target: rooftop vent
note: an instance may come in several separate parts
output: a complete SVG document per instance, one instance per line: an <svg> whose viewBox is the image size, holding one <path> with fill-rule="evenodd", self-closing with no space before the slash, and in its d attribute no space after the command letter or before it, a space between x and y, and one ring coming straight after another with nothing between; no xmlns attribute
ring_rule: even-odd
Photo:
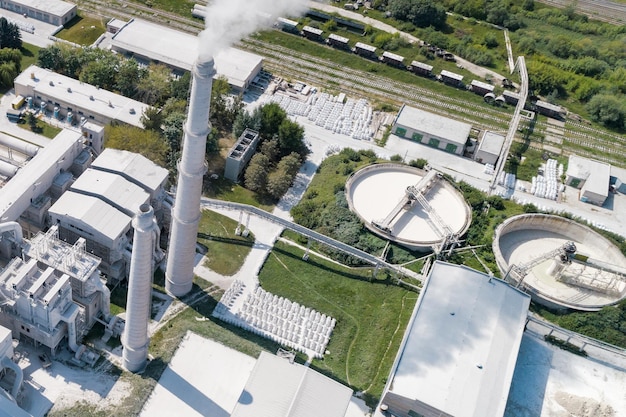
<svg viewBox="0 0 626 417"><path fill-rule="evenodd" d="M129 111L129 113L134 115L136 112L134 108L130 108Z"/></svg>
<svg viewBox="0 0 626 417"><path fill-rule="evenodd" d="M49 84L50 86L54 86L54 82L52 81L50 81Z"/></svg>
<svg viewBox="0 0 626 417"><path fill-rule="evenodd" d="M92 101L94 101L95 100L93 96L94 95L90 95L89 99Z"/></svg>
<svg viewBox="0 0 626 417"><path fill-rule="evenodd" d="M35 78L35 73L33 72L30 73L30 78L34 80Z"/></svg>
<svg viewBox="0 0 626 417"><path fill-rule="evenodd" d="M68 86L67 91L68 93L72 93L72 89L69 87Z"/></svg>

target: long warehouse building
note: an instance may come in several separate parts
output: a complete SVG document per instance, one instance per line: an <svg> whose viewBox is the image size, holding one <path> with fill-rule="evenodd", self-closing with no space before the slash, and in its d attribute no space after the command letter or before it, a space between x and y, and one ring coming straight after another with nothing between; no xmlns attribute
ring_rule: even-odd
<svg viewBox="0 0 626 417"><path fill-rule="evenodd" d="M198 36L182 32L139 19L132 19L116 31L111 40L111 49L127 56L131 56L140 61L161 63L175 70L191 71L198 54ZM217 76L225 76L233 90L244 92L261 71L263 60L261 56L230 47L220 51L214 57Z"/></svg>

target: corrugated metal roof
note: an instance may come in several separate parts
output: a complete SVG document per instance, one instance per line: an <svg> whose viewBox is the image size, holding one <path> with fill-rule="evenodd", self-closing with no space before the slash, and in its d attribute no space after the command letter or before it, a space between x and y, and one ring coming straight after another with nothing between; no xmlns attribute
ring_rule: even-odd
<svg viewBox="0 0 626 417"><path fill-rule="evenodd" d="M49 210L50 215L65 219L67 222L88 232L92 231L100 235L113 242L130 228L131 218L117 209L97 198L76 193L71 191L67 191L61 196Z"/></svg>
<svg viewBox="0 0 626 417"><path fill-rule="evenodd" d="M132 218L142 204L149 203L150 195L139 186L125 179L120 175L103 171L96 170L89 168L72 184L71 190L82 194L95 196L108 203L112 203L116 208Z"/></svg>
<svg viewBox="0 0 626 417"><path fill-rule="evenodd" d="M139 154L127 151L107 148L95 159L91 166L92 168L110 172L118 173L138 185L151 192L156 191L159 187L168 177L168 171Z"/></svg>
<svg viewBox="0 0 626 417"><path fill-rule="evenodd" d="M351 389L309 368L262 351L241 396L230 417L259 417L263 416L280 417L344 417L352 394Z"/></svg>
<svg viewBox="0 0 626 417"><path fill-rule="evenodd" d="M522 337L531 297L500 280L466 267L436 261L421 293L389 381L388 391L410 400L415 400L455 417L497 417L503 415Z"/></svg>

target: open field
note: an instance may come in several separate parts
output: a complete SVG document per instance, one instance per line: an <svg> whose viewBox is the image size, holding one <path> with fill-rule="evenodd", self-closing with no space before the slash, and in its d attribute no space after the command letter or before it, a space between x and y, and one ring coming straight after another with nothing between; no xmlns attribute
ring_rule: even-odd
<svg viewBox="0 0 626 417"><path fill-rule="evenodd" d="M63 29L56 34L57 37L80 45L87 46L92 45L97 38L106 31L106 20L102 18L97 18L79 15L66 24L64 29Z"/></svg>
<svg viewBox="0 0 626 417"><path fill-rule="evenodd" d="M279 242L274 247L259 276L261 286L267 291L282 296L335 318L337 323L327 348L328 352L322 360L315 360L311 363L313 368L351 387L356 391L365 391L367 404L372 406L381 393L418 295L400 288L392 283L390 278L383 276L373 279L371 267L358 271L341 267L333 263L311 256L308 261L301 260L303 250Z"/></svg>

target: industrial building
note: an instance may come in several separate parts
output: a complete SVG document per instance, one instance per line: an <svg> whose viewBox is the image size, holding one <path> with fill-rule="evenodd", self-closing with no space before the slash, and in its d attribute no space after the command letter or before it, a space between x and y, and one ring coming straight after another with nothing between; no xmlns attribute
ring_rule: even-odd
<svg viewBox="0 0 626 417"><path fill-rule="evenodd" d="M198 53L198 37L193 35L139 19L131 19L115 33L111 40L111 49L127 56L132 56L137 60L145 63L152 62L161 63L175 70L182 71L191 71L194 62ZM229 48L219 51L214 58L217 74L226 78L232 89L238 92L244 92L259 74L262 68L263 60L261 56L233 48Z"/></svg>
<svg viewBox="0 0 626 417"><path fill-rule="evenodd" d="M225 168L224 177L234 182L238 182L239 177L256 151L259 140L259 133L250 129L246 129L231 149L225 163Z"/></svg>
<svg viewBox="0 0 626 417"><path fill-rule="evenodd" d="M503 417L530 303L530 296L502 281L466 267L436 261L433 266L420 294L382 396L380 408L397 417L431 416L452 417Z"/></svg>
<svg viewBox="0 0 626 417"><path fill-rule="evenodd" d="M433 66L417 61L412 61L410 65L408 66L408 70L416 74L424 76L432 76L432 72Z"/></svg>
<svg viewBox="0 0 626 417"><path fill-rule="evenodd" d="M43 229L46 210L50 203L49 199L48 190L59 189L59 194L63 192L57 185L59 179L71 173L76 161L80 156L90 162L90 156L82 144L83 136L79 133L65 129L56 136L47 146L42 149L23 167L18 170L16 175L0 189L0 222L18 221L24 230L24 234L28 237ZM27 211L26 215L20 218Z"/></svg>
<svg viewBox="0 0 626 417"><path fill-rule="evenodd" d="M108 322L109 314L110 293L101 278L98 268L100 260L86 252L84 240L80 240L73 245L58 240L57 228L53 226L48 232L38 234L29 241L22 239L18 224L14 222L1 224L3 233L0 237L3 243L9 240L17 252L0 274L0 325L11 329L14 338L31 340L34 344L46 346L54 356L61 342L66 338L70 348L75 354L75 359L93 363L95 356L86 352L85 348L79 346L80 341L99 317Z"/></svg>
<svg viewBox="0 0 626 417"><path fill-rule="evenodd" d="M234 417L255 417L262 416L285 417L291 416L306 417L344 417L352 395L351 389L333 380L310 368L269 353L262 351L243 390L242 395L229 416Z"/></svg>
<svg viewBox="0 0 626 417"><path fill-rule="evenodd" d="M71 3L59 0L1 0L0 6L5 9L48 23L55 25L63 25L68 22L77 15L77 6Z"/></svg>
<svg viewBox="0 0 626 417"><path fill-rule="evenodd" d="M440 77L443 82L449 85L455 86L458 87L462 85L463 76L446 70L442 70L440 73Z"/></svg>
<svg viewBox="0 0 626 417"><path fill-rule="evenodd" d="M519 100L519 94L517 93L506 90L504 90L502 94L503 98L504 98L506 103L512 105L517 105L517 104Z"/></svg>
<svg viewBox="0 0 626 417"><path fill-rule="evenodd" d="M485 131L482 136L474 156L474 159L480 163L495 165L502 149L505 139L505 137L499 134L489 131Z"/></svg>
<svg viewBox="0 0 626 417"><path fill-rule="evenodd" d="M142 128L141 116L150 106L140 102L60 74L39 67L32 64L15 79L15 94L26 98L27 105L30 109L43 111L59 119L65 119L72 124L79 124L82 120L90 121L105 125L115 121Z"/></svg>
<svg viewBox="0 0 626 417"><path fill-rule="evenodd" d="M579 197L581 201L600 206L604 205L609 193L611 170L611 165L601 162L585 158L575 155L570 155L566 175L566 184L580 190Z"/></svg>
<svg viewBox="0 0 626 417"><path fill-rule="evenodd" d="M60 239L72 243L81 238L85 239L87 251L102 259L101 270L110 282L116 282L126 278L130 264L131 223L132 217L140 205L153 203L158 208L160 224L169 219L169 209L164 188L168 175L167 170L156 165L140 155L125 151L106 149L76 181L48 209L49 224L58 225ZM153 258L159 262L163 256L157 244Z"/></svg>
<svg viewBox="0 0 626 417"><path fill-rule="evenodd" d="M465 145L471 130L471 125L411 107L403 105L395 119L392 128L392 133L398 136L458 155L463 155Z"/></svg>
<svg viewBox="0 0 626 417"><path fill-rule="evenodd" d="M477 80L473 80L470 84L469 89L476 94L483 96L489 93L493 93L494 89L494 86L490 84Z"/></svg>

